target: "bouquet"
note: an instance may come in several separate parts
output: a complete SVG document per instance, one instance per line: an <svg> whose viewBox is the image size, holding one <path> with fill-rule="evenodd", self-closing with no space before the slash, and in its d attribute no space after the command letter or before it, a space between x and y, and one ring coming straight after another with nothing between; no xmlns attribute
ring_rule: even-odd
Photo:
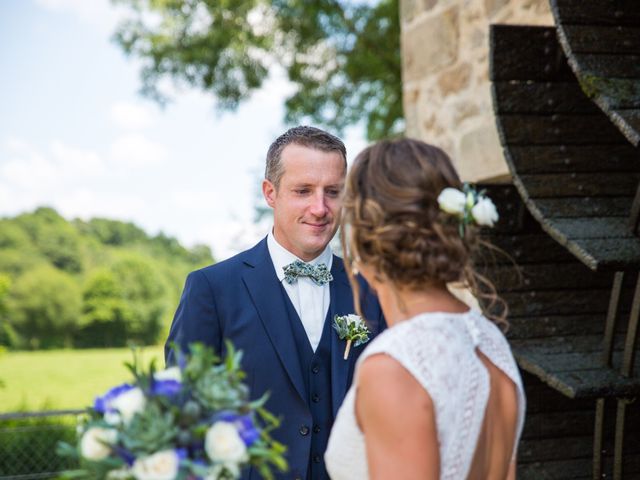
<svg viewBox="0 0 640 480"><path fill-rule="evenodd" d="M89 479L182 480L229 480L238 478L243 467L251 465L265 478L273 478L271 467L284 471L288 468L284 457L285 447L270 438L270 433L280 422L263 408L268 396L250 402L248 389L242 382L245 375L240 368L241 352L236 352L231 344L227 342L227 355L223 362L210 348L198 343L190 345L190 355L176 351L179 366L157 371L153 361L145 372L141 369L136 355L133 364L127 364L134 377L133 383L116 386L95 399L95 403L78 425L78 445L60 444L57 451L60 455L74 457L79 461L80 469L64 473L63 478Z"/></svg>

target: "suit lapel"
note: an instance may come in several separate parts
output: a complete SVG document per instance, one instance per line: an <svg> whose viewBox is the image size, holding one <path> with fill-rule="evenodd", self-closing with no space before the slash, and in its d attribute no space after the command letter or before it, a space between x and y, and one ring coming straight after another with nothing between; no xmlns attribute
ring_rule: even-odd
<svg viewBox="0 0 640 480"><path fill-rule="evenodd" d="M266 238L254 248L245 263L251 267L243 274L243 280L261 321L273 346L276 351L283 366L301 398L305 398L305 390L301 367L299 363L296 347L284 301L282 290L268 252Z"/></svg>
<svg viewBox="0 0 640 480"><path fill-rule="evenodd" d="M347 359L345 361L343 357L346 346L346 340L340 340L337 334L331 326L331 372L333 413L334 417L345 396L348 385L347 384L349 374L353 367L353 362L354 356L352 352ZM346 274L342 260L334 256L331 270L334 280L330 284L331 301L329 311L329 317L327 320L333 324L335 315L344 315L354 312L353 298L350 285Z"/></svg>

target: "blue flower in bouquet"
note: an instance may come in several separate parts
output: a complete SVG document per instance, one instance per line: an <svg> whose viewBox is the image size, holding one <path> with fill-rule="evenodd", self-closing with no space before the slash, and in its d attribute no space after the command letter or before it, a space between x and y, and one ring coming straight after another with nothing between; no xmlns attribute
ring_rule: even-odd
<svg viewBox="0 0 640 480"><path fill-rule="evenodd" d="M93 408L88 410L88 418L79 427L79 445L59 444L60 455L73 457L79 460L80 469L66 474L67 478L88 479L182 480L187 479L226 480L238 478L242 469L250 464L265 478L273 478L272 467L285 472L287 466L283 456L285 448L271 438L270 433L280 422L263 408L267 396L255 401L249 401L249 392L243 382L244 374L240 368L241 352L236 352L229 342L226 357L223 361L209 348L201 344L193 344L189 355L179 355L181 365L157 372L153 365L146 369L141 368L136 357L133 364L128 365L134 377L133 382L116 386L95 399Z"/></svg>

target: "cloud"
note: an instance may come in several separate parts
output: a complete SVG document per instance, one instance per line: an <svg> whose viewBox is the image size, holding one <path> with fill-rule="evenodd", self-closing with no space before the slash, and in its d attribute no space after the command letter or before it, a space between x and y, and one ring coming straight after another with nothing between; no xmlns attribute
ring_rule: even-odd
<svg viewBox="0 0 640 480"><path fill-rule="evenodd" d="M146 167L164 162L168 158L169 154L167 148L159 143L153 141L141 134L127 134L119 137L112 143L110 150L110 160L117 165L137 168L142 167Z"/></svg>
<svg viewBox="0 0 640 480"><path fill-rule="evenodd" d="M145 105L135 103L120 101L111 106L110 112L111 118L118 127L128 130L140 130L148 128L154 124L155 117L151 108Z"/></svg>
<svg viewBox="0 0 640 480"><path fill-rule="evenodd" d="M85 219L97 216L124 220L130 221L144 216L145 211L148 207L143 199L139 196L112 191L99 193L83 187L69 192L65 192L56 200L55 205L62 215L68 218L73 217L79 217Z"/></svg>
<svg viewBox="0 0 640 480"><path fill-rule="evenodd" d="M70 13L82 22L106 32L112 32L117 24L123 17L123 9L114 7L109 0L36 0L37 5L47 10L55 12Z"/></svg>
<svg viewBox="0 0 640 480"><path fill-rule="evenodd" d="M106 167L99 155L93 151L69 146L58 140L52 142L47 152L43 153L33 146L17 138L10 138L5 143L8 159L0 168L0 180L18 188L45 191L57 187L60 183L72 181L81 177L95 177L104 173Z"/></svg>

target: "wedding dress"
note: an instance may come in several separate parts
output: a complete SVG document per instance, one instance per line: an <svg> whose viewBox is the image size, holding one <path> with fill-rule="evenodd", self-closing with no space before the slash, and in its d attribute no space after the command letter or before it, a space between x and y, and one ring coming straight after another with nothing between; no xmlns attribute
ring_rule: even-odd
<svg viewBox="0 0 640 480"><path fill-rule="evenodd" d="M325 457L327 470L333 480L368 479L368 472L364 436L358 426L355 415L355 404L357 368L370 355L384 353L392 357L411 373L428 392L434 404L440 457L440 479L461 480L468 476L482 424L489 395L489 374L476 352L476 348L516 384L518 395L518 413L516 441L513 454L518 443L524 422L525 400L522 382L508 343L498 328L478 311L472 310L464 313L433 312L423 313L393 326L374 339L358 359L354 384L348 392L335 420Z"/></svg>

